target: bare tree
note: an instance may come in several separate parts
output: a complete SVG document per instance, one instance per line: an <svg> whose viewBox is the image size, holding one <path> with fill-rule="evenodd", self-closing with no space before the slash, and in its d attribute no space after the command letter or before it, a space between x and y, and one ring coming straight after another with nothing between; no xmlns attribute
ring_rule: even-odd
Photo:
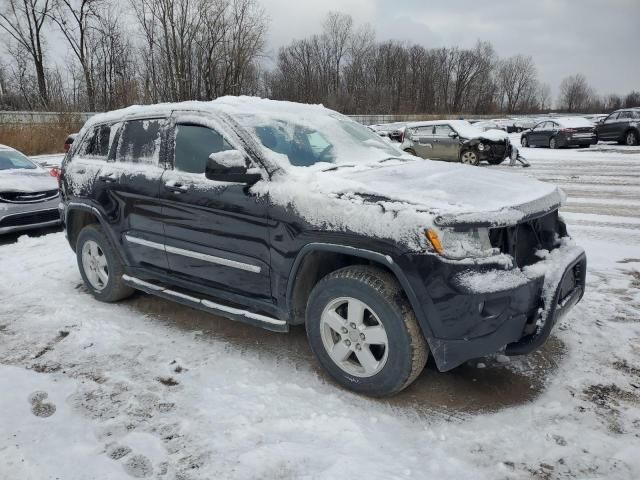
<svg viewBox="0 0 640 480"><path fill-rule="evenodd" d="M640 107L640 92L634 90L627 95L625 97L624 102L624 106L625 108L636 107Z"/></svg>
<svg viewBox="0 0 640 480"><path fill-rule="evenodd" d="M593 91L587 82L586 77L582 74L576 74L563 79L560 86L560 94L558 103L560 108L564 108L569 112L573 112L587 109L593 95Z"/></svg>
<svg viewBox="0 0 640 480"><path fill-rule="evenodd" d="M53 5L53 0L4 0L5 6L0 12L0 28L6 32L17 44L20 51L26 53L32 60L36 75L40 99L43 106L47 106L49 102L45 72L45 59L43 29Z"/></svg>
<svg viewBox="0 0 640 480"><path fill-rule="evenodd" d="M527 57L520 55L516 55L500 61L497 70L497 78L501 91L505 98L506 102L506 110L509 114L515 112L522 103L528 103L535 94L537 83L535 66L532 57Z"/></svg>
<svg viewBox="0 0 640 480"><path fill-rule="evenodd" d="M91 63L90 37L91 31L95 27L95 23L99 18L99 8L105 0L57 0L57 5L51 17L55 22L66 39L73 53L79 62L84 75L89 111L95 111L96 103L93 70Z"/></svg>

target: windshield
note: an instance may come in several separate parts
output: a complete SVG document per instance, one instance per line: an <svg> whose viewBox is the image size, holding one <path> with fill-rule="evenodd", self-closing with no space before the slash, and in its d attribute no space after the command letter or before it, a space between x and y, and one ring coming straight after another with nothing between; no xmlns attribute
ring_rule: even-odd
<svg viewBox="0 0 640 480"><path fill-rule="evenodd" d="M18 151L10 150L0 150L0 170L19 169L37 169L36 165L32 162L24 155Z"/></svg>
<svg viewBox="0 0 640 480"><path fill-rule="evenodd" d="M341 115L316 115L310 116L292 115L288 119L284 114L281 118L247 115L243 115L243 122L256 135L263 146L271 152L278 154L270 157L286 160L291 165L305 167L323 163L337 164L342 163L366 163L406 156L403 152L390 144L368 128Z"/></svg>

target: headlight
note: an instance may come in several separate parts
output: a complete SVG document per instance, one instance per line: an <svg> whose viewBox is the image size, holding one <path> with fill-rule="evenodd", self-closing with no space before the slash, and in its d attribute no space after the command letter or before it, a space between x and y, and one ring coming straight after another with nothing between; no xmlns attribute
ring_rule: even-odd
<svg viewBox="0 0 640 480"><path fill-rule="evenodd" d="M481 151L485 150L485 145L481 143L479 143L477 147L479 151Z"/></svg>
<svg viewBox="0 0 640 480"><path fill-rule="evenodd" d="M451 259L480 258L495 255L499 253L499 249L493 248L490 241L488 228L479 228L461 231L450 228L444 228L440 230L430 229L425 232L427 238L437 253L443 256Z"/></svg>

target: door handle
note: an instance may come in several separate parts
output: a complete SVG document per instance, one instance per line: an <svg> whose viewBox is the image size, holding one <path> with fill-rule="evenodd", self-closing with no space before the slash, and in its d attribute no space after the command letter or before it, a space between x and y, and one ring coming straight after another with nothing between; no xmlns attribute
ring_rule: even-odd
<svg viewBox="0 0 640 480"><path fill-rule="evenodd" d="M98 176L98 180L102 181L106 183L114 183L116 180L113 173L106 173L108 174L100 175Z"/></svg>
<svg viewBox="0 0 640 480"><path fill-rule="evenodd" d="M179 194L188 191L190 184L184 184L176 182L166 182L164 185L166 189L174 193Z"/></svg>

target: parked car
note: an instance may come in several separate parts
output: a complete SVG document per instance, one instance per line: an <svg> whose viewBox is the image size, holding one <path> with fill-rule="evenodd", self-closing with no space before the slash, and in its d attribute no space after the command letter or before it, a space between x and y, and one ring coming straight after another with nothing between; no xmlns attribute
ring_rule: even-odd
<svg viewBox="0 0 640 480"><path fill-rule="evenodd" d="M394 394L416 380L430 353L440 370L449 370L470 359L500 351L520 356L542 346L553 326L584 294L585 252L570 241L558 210L564 196L557 187L523 176L418 159L406 154L363 126L324 107L249 98L224 97L211 102L191 102L129 108L92 117L81 130L77 145L63 161L61 183L65 231L88 291L99 300L112 303L127 297L136 289L212 313L284 333L292 325L304 324L312 351L334 381L353 391L376 396Z"/></svg>
<svg viewBox="0 0 640 480"><path fill-rule="evenodd" d="M558 117L552 119L539 122L535 127L530 130L523 132L521 136L521 145L524 147L542 146L554 149L563 147L578 146L587 147L598 142L593 124L587 120L581 117Z"/></svg>
<svg viewBox="0 0 640 480"><path fill-rule="evenodd" d="M403 150L409 153L426 159L459 162L470 165L477 165L482 161L486 161L491 164L499 164L511 155L512 146L506 133L501 130L490 130L484 131L464 120L443 120L439 121L416 122L408 123L404 140L402 144Z"/></svg>
<svg viewBox="0 0 640 480"><path fill-rule="evenodd" d="M640 138L640 107L617 110L596 125L597 140L612 141L631 146L638 145Z"/></svg>
<svg viewBox="0 0 640 480"><path fill-rule="evenodd" d="M395 122L395 123L371 125L369 128L379 135L383 137L387 137L393 142L397 142L401 143L403 141L406 124L405 122Z"/></svg>
<svg viewBox="0 0 640 480"><path fill-rule="evenodd" d="M69 135L68 135L65 141L64 146L64 151L65 153L69 151L76 138L78 134L77 133L73 133Z"/></svg>
<svg viewBox="0 0 640 480"><path fill-rule="evenodd" d="M500 130L507 131L506 127L501 126L497 123L493 121L478 121L472 124L472 125L477 128L478 128L483 131L492 130Z"/></svg>
<svg viewBox="0 0 640 480"><path fill-rule="evenodd" d="M536 118L523 117L515 119L514 124L517 132L519 133L526 130L533 128L540 120Z"/></svg>
<svg viewBox="0 0 640 480"><path fill-rule="evenodd" d="M0 145L0 234L55 225L60 223L58 186L57 181L48 170L41 167L32 161L20 152L8 146Z"/></svg>

